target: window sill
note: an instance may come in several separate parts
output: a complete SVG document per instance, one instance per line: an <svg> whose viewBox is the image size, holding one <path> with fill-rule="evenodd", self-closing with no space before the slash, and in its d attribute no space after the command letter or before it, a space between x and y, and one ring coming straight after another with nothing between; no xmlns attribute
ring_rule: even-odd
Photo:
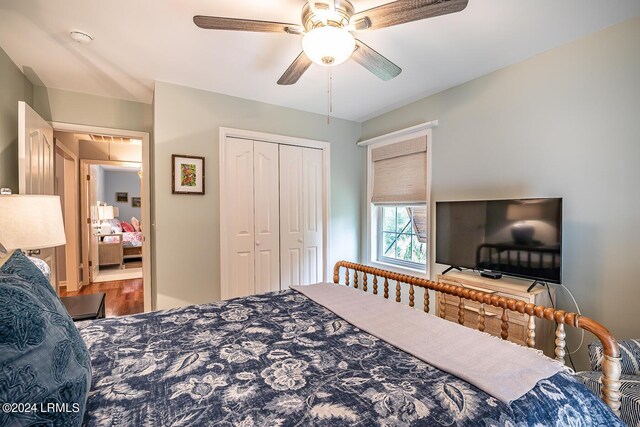
<svg viewBox="0 0 640 427"><path fill-rule="evenodd" d="M428 275L426 271L421 269L416 269L384 262L376 260L372 260L368 263L373 267L374 267L391 271L395 273L408 275L415 276L420 278L429 279Z"/></svg>

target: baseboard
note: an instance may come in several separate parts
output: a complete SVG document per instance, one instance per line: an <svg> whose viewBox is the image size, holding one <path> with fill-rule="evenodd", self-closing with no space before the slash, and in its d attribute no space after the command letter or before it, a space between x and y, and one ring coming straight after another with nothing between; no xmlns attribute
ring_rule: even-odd
<svg viewBox="0 0 640 427"><path fill-rule="evenodd" d="M67 282L65 281L61 281L58 283L58 287L60 288L64 287L65 289L67 286Z"/></svg>

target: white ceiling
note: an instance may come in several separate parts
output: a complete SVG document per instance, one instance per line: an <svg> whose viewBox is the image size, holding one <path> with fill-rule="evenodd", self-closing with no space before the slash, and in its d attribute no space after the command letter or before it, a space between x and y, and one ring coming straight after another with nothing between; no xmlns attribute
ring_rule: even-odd
<svg viewBox="0 0 640 427"><path fill-rule="evenodd" d="M301 50L301 38L293 35L202 30L192 24L192 15L200 14L297 23L304 0L0 0L0 45L32 81L51 87L144 102L152 102L154 79L323 114L327 113L327 68L313 65L295 86L277 86L276 81ZM463 12L360 34L359 38L400 66L404 72L394 80L383 82L351 60L333 69L333 116L360 121L420 98L459 84L640 14L640 0L471 0ZM90 45L79 45L67 36L72 28L91 33L95 39ZM353 0L357 11L388 2L384 0Z"/></svg>

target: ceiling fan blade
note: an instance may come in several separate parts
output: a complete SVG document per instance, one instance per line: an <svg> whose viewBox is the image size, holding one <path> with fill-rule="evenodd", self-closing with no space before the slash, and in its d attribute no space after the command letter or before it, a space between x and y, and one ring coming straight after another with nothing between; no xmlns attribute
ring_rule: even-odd
<svg viewBox="0 0 640 427"><path fill-rule="evenodd" d="M356 48L352 54L352 58L361 65L379 78L385 81L392 79L400 74L402 70L395 64L361 41L356 39Z"/></svg>
<svg viewBox="0 0 640 427"><path fill-rule="evenodd" d="M277 83L279 85L292 85L296 83L302 75L309 67L313 63L302 51L299 56L292 63L280 78Z"/></svg>
<svg viewBox="0 0 640 427"><path fill-rule="evenodd" d="M292 24L264 21L219 17L196 15L193 19L194 23L199 27L205 29L227 30L238 31L287 33L292 34L302 34L305 30L300 26Z"/></svg>
<svg viewBox="0 0 640 427"><path fill-rule="evenodd" d="M354 14L351 19L351 23L353 24L356 31L371 29L378 29L410 22L434 17L452 13L459 12L466 8L469 0L399 0Z"/></svg>

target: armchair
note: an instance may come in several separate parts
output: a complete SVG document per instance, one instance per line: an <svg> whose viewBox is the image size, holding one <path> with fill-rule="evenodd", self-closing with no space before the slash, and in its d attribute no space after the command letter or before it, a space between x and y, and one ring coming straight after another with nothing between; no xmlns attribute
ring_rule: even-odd
<svg viewBox="0 0 640 427"><path fill-rule="evenodd" d="M640 340L631 339L618 342L620 349L622 369L620 393L621 393L621 418L629 427L640 427ZM592 371L583 371L576 374L577 378L591 389L596 395L600 395L602 368L602 363L604 358L604 354L602 346L600 342L594 342L588 345L589 351L589 357Z"/></svg>

